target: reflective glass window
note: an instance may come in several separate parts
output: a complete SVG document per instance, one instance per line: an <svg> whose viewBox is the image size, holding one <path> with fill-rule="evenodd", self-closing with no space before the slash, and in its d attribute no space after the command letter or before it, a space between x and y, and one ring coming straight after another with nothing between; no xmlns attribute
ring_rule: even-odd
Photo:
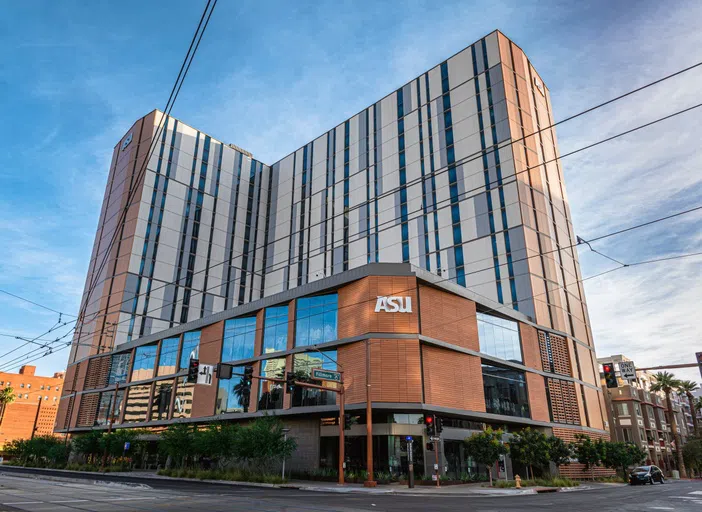
<svg viewBox="0 0 702 512"><path fill-rule="evenodd" d="M133 381L138 381L148 379L154 377L154 369L157 349L157 345L144 345L146 346L141 346L136 349L134 364L131 379Z"/></svg>
<svg viewBox="0 0 702 512"><path fill-rule="evenodd" d="M284 385L280 383L264 380L260 380L259 389L259 398L258 409L262 410L283 409ZM261 361L261 375L270 378L285 379L285 366L286 362L285 358L277 358Z"/></svg>
<svg viewBox="0 0 702 512"><path fill-rule="evenodd" d="M517 322L477 312L478 332L481 352L506 360L520 363L523 361L518 326Z"/></svg>
<svg viewBox="0 0 702 512"><path fill-rule="evenodd" d="M482 367L486 412L496 414L529 418L530 416L529 405L524 372L516 370L487 364L483 364Z"/></svg>
<svg viewBox="0 0 702 512"><path fill-rule="evenodd" d="M224 334L222 352L222 362L235 361L250 358L254 356L254 346L256 330L256 317L247 317L243 318L236 318L225 322Z"/></svg>
<svg viewBox="0 0 702 512"><path fill-rule="evenodd" d="M164 339L161 343L161 350L159 356L159 360L157 372L157 376L173 374L177 372L178 352L180 341L179 337Z"/></svg>
<svg viewBox="0 0 702 512"><path fill-rule="evenodd" d="M184 369L188 368L190 359L196 359L199 357L199 353L200 331L194 331L183 334L183 346L180 358L180 369Z"/></svg>
<svg viewBox="0 0 702 512"><path fill-rule="evenodd" d="M270 307L265 310L265 317L263 347L263 354L272 352L283 351L287 349L288 319L288 306L280 306L276 307Z"/></svg>
<svg viewBox="0 0 702 512"><path fill-rule="evenodd" d="M138 385L129 387L125 409L124 422L142 422L147 420L147 411L151 388L151 384L147 384L145 385Z"/></svg>
<svg viewBox="0 0 702 512"><path fill-rule="evenodd" d="M231 379L219 379L216 403L216 413L245 412L244 401L245 387L243 378L244 366L235 366L232 370L233 375Z"/></svg>
<svg viewBox="0 0 702 512"><path fill-rule="evenodd" d="M307 346L332 341L337 339L337 324L338 302L337 294L331 294L327 295L302 298L297 300L296 309L296 333L295 346Z"/></svg>
<svg viewBox="0 0 702 512"><path fill-rule="evenodd" d="M321 368L331 370L336 370L337 366L335 362L337 359L337 353L335 349L321 353L317 352L311 352L293 355L293 370L297 378L301 380L305 380L310 379L312 368ZM296 386L292 396L292 406L305 406L336 405L336 393L332 391L326 391ZM335 384L330 382L326 382L322 385L334 386Z"/></svg>
<svg viewBox="0 0 702 512"><path fill-rule="evenodd" d="M187 377L183 376L178 378L176 381L176 394L172 417L173 419L184 418L190 418L192 413L193 393L195 384L187 381Z"/></svg>
<svg viewBox="0 0 702 512"><path fill-rule="evenodd" d="M113 423L118 422L121 414L122 404L123 404L124 390L120 390L117 394L117 401L115 405L112 403L114 395L114 391L110 391L101 393L98 408L95 424L98 425L108 425L110 421L110 416L111 414Z"/></svg>
<svg viewBox="0 0 702 512"><path fill-rule="evenodd" d="M171 400L173 389L173 384L172 380L168 380L164 381L159 381L155 383L154 393L152 402L150 419L154 421L159 420L167 420L169 415Z"/></svg>

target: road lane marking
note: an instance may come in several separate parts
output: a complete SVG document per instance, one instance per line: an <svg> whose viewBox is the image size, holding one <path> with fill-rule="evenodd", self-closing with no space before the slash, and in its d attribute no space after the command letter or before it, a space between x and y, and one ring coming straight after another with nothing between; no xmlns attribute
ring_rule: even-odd
<svg viewBox="0 0 702 512"><path fill-rule="evenodd" d="M40 501L27 501L25 502L5 502L1 504L4 505L19 505L38 504L43 504L46 502Z"/></svg>

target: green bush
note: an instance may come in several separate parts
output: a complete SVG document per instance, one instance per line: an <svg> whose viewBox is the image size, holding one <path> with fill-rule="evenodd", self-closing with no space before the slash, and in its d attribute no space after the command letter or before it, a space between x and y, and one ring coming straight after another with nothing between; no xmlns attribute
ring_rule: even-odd
<svg viewBox="0 0 702 512"><path fill-rule="evenodd" d="M237 481L242 482L265 483L278 484L286 482L280 475L265 474L257 472L235 469L225 471L221 470L204 470L182 469L163 469L158 471L159 475L178 478L189 478L203 480Z"/></svg>
<svg viewBox="0 0 702 512"><path fill-rule="evenodd" d="M566 478L557 477L553 478L542 478L530 480L521 480L521 487L576 487L580 485L579 482ZM513 488L517 486L514 480L499 480L494 482L494 487L501 488Z"/></svg>

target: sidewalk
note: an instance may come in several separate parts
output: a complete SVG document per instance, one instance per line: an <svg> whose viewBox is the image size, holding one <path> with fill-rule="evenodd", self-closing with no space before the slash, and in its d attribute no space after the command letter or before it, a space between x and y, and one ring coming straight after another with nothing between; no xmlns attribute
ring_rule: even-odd
<svg viewBox="0 0 702 512"><path fill-rule="evenodd" d="M23 476L36 478L38 476L62 479L117 483L142 486L162 482L186 482L192 484L203 484L236 487L251 487L275 489L301 490L309 492L332 493L387 494L423 496L434 495L458 497L463 496L500 496L533 495L541 491L556 492L555 488L543 488L502 489L485 487L479 483L452 485L446 485L438 488L434 486L417 486L411 490L405 485L395 484L383 485L370 489L360 484L347 484L343 486L331 482L301 481L296 480L283 484L273 484L216 480L205 480L162 476L151 472L118 472L110 473L77 471L54 469L26 468L14 466L0 466L0 471L13 476ZM587 490L599 485L589 484L573 488L556 489L570 492Z"/></svg>

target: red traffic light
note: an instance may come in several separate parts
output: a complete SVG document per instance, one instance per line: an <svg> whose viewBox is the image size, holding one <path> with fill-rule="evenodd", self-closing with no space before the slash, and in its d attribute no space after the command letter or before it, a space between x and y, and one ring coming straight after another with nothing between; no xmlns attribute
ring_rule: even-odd
<svg viewBox="0 0 702 512"><path fill-rule="evenodd" d="M425 424L429 425L433 423L434 419L433 420L433 415L425 415Z"/></svg>
<svg viewBox="0 0 702 512"><path fill-rule="evenodd" d="M603 371L606 372L611 372L612 370L612 369L611 365L607 364L604 364L603 367Z"/></svg>

